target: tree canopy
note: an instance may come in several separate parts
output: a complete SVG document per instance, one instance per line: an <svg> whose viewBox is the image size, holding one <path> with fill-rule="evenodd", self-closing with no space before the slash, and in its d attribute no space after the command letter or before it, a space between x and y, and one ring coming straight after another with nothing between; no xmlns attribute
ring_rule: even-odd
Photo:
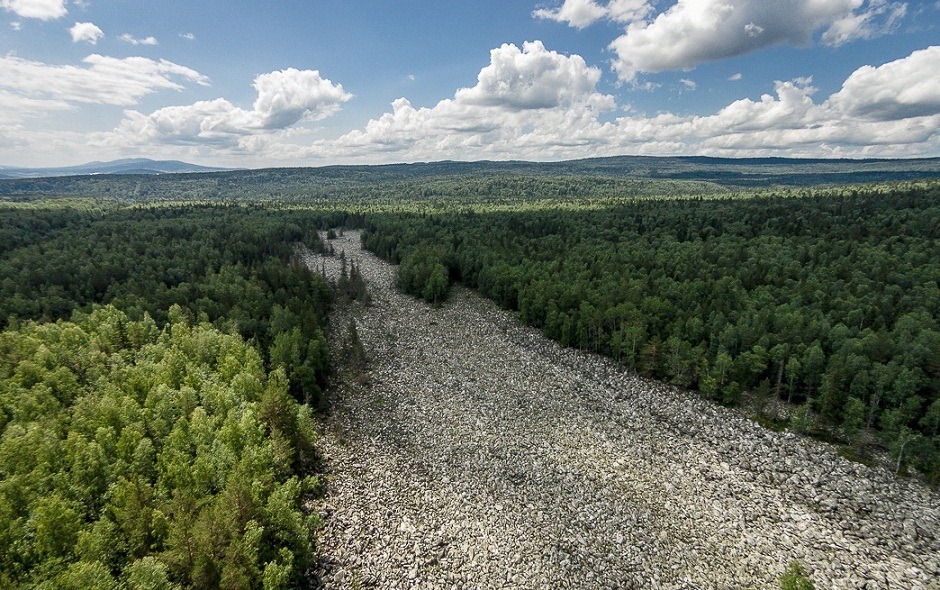
<svg viewBox="0 0 940 590"><path fill-rule="evenodd" d="M208 324L190 324L179 307L171 308L169 322L161 330L147 313L138 321L111 306L76 315L73 322L30 323L0 332L0 586L6 588L284 588L296 586L311 560L316 517L302 511L302 503L317 487L316 477L309 477L315 440L308 408L291 398L283 368L266 374L262 356L238 335L223 334Z"/></svg>

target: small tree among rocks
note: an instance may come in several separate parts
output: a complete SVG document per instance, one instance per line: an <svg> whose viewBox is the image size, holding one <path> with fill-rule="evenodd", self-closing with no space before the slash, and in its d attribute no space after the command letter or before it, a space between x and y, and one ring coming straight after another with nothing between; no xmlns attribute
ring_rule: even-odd
<svg viewBox="0 0 940 590"><path fill-rule="evenodd" d="M347 334L343 346L343 355L349 370L355 373L361 373L365 371L367 367L367 359L364 347L359 337L355 320L351 319L347 330Z"/></svg>
<svg viewBox="0 0 940 590"><path fill-rule="evenodd" d="M781 576L780 580L781 590L815 590L814 584L807 576L802 564L796 561L789 564L785 573Z"/></svg>

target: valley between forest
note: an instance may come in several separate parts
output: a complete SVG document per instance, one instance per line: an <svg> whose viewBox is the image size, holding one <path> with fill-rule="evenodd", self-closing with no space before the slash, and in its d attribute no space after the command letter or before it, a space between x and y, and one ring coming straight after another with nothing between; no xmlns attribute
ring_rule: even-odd
<svg viewBox="0 0 940 590"><path fill-rule="evenodd" d="M826 161L612 158L552 164L445 162L402 166L256 170L185 175L0 179L0 587L5 589L130 590L341 588L597 588L940 589L940 187L937 161Z"/></svg>
<svg viewBox="0 0 940 590"><path fill-rule="evenodd" d="M346 374L336 392L322 444L328 466L329 494L317 505L326 520L319 542L323 558L319 571L324 588L773 588L789 563L797 560L809 569L817 588L936 588L940 574L940 503L936 494L913 482L844 459L830 445L765 429L736 411L711 404L692 392L639 377L609 359L561 347L469 290L459 289L439 308L399 293L394 286L394 267L363 251L358 230L330 241L336 256L307 256L308 267L337 281L347 264L361 271L371 299L369 306L354 302L336 312L333 331L342 342L352 320L369 361L367 367Z"/></svg>

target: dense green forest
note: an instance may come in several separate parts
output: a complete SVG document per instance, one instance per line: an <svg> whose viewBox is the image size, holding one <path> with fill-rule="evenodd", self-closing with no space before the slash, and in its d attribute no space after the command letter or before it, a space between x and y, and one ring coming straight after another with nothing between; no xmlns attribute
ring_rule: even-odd
<svg viewBox="0 0 940 590"><path fill-rule="evenodd" d="M73 310L97 303L110 303L139 320L146 313L162 326L172 305L181 305L192 318L208 320L223 330L237 330L242 337L258 346L267 361L285 364L293 393L301 400L317 402L329 366L325 340L322 330L333 292L324 280L294 261L296 243L303 242L314 248L322 248L316 233L321 218L305 212L269 211L236 207L185 206L160 208L140 208L101 212L86 212L68 208L30 210L0 209L0 236L5 247L0 252L0 286L4 295L0 303L0 328L14 319L54 320L69 317Z"/></svg>
<svg viewBox="0 0 940 590"><path fill-rule="evenodd" d="M726 188L714 183L694 180L640 179L575 175L556 176L512 173L482 173L474 175L403 176L381 181L359 174L319 176L308 171L270 170L262 171L153 176L92 176L11 180L0 180L0 196L13 201L28 202L84 197L116 205L199 202L256 204L261 203L326 206L345 211L351 206L362 207L396 208L407 202L412 206L429 202L436 207L454 204L528 201L537 199L556 202L570 199L615 198L625 194L648 197L724 192Z"/></svg>
<svg viewBox="0 0 940 590"><path fill-rule="evenodd" d="M303 500L318 489L317 478L309 476L314 442L309 406L301 406L290 395L282 368L267 375L260 353L236 335L223 334L208 324L190 325L180 307L170 309L171 321L161 330L148 315L136 322L112 306L77 315L73 322L29 324L0 333L0 545L0 587L74 590L205 588L286 588L299 586L313 556L313 533L317 518L302 511Z"/></svg>
<svg viewBox="0 0 940 590"><path fill-rule="evenodd" d="M733 159L698 157L663 157L621 156L557 162L460 162L452 161L374 166L330 166L318 168L282 168L186 174L166 174L90 175L40 178L0 179L0 199L24 201L82 197L118 203L209 201L257 203L266 202L325 205L342 208L351 204L390 207L400 206L403 201L433 201L435 206L500 201L518 202L536 199L553 201L709 194L760 189L774 190L880 182L894 182L940 178L940 158L900 160L829 160L766 158Z"/></svg>
<svg viewBox="0 0 940 590"><path fill-rule="evenodd" d="M544 174L538 167L486 166L460 177L432 164L413 175L407 166L376 170L381 182L350 166L305 176L292 171L247 171L244 185L226 173L185 177L40 179L0 185L16 188L0 209L0 586L14 588L294 588L312 562L315 519L302 505L318 488L311 411L322 405L333 358L326 339L327 315L337 296L369 301L356 266L334 286L298 261L298 242L324 252L318 229L361 226L366 247L397 263L399 287L436 305L445 302L455 281L477 289L563 344L607 354L644 375L695 389L722 404L762 400L767 422L836 440L856 459L887 451L899 471L913 465L935 484L940 480L940 189L936 182L863 188L781 189L749 195L709 181L602 175L606 163L586 161L569 176ZM361 365L363 354L347 346L346 357ZM760 162L746 164L748 173L760 174Z"/></svg>
<svg viewBox="0 0 940 590"><path fill-rule="evenodd" d="M312 561L315 517L301 510L304 500L317 490L311 408L320 403L331 362L324 329L334 293L330 285L296 261L297 242L323 249L315 231L325 219L309 213L234 207L183 207L80 210L72 207L0 209L0 328L0 465L0 586L7 588L296 588Z"/></svg>
<svg viewBox="0 0 940 590"><path fill-rule="evenodd" d="M370 217L363 239L367 248L399 264L399 287L430 302L443 301L453 280L477 289L560 343L609 355L645 375L697 390L722 404L737 405L745 393L798 406L789 416L790 426L841 440L849 453L862 458L876 445L883 445L902 467L913 463L936 483L940 477L940 228L940 186L928 185L800 198L642 200L602 210L377 215Z"/></svg>

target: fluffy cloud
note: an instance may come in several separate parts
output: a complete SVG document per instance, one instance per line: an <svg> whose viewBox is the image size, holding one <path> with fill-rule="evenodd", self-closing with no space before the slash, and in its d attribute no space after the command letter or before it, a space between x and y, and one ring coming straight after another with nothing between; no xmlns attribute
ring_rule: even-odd
<svg viewBox="0 0 940 590"><path fill-rule="evenodd" d="M928 74L940 71L940 46L934 46L923 50L913 52L910 56L877 67L863 66L851 74L838 93L834 94L828 101L831 106L848 115L873 120L893 120L933 115L940 112L940 76Z"/></svg>
<svg viewBox="0 0 940 590"><path fill-rule="evenodd" d="M495 158L552 159L603 147L603 124L599 123L596 110L583 103L566 108L523 110L468 105L455 100L445 100L430 108L416 108L407 99L394 100L392 111L368 122L363 130L351 132L335 140L314 142L304 153L316 157L360 159L379 161Z"/></svg>
<svg viewBox="0 0 940 590"><path fill-rule="evenodd" d="M0 124L12 124L21 123L23 119L42 116L55 111L65 111L74 108L68 103L62 100L40 99L29 98L6 92L0 90Z"/></svg>
<svg viewBox="0 0 940 590"><path fill-rule="evenodd" d="M857 38L871 37L891 29L906 12L906 5L901 3L889 4L883 0L830 0L794 0L786 2L767 2L763 0L679 0L652 20L634 20L629 23L623 35L613 41L609 47L616 55L613 65L621 80L632 81L637 74L690 69L701 63L740 55L776 44L785 43L800 45L811 43L817 31L823 31L822 41L833 46Z"/></svg>
<svg viewBox="0 0 940 590"><path fill-rule="evenodd" d="M321 120L332 115L339 110L341 104L351 99L352 95L346 92L340 84L334 84L329 80L321 77L318 70L298 70L290 68L259 75L252 84L259 94L253 105L253 112L258 119L260 127L266 129L280 129L293 125L302 119Z"/></svg>
<svg viewBox="0 0 940 590"><path fill-rule="evenodd" d="M210 101L200 101L190 105L165 107L147 115L134 111L127 111L125 119L114 132L106 135L102 142L113 145L144 144L210 145L238 149L245 145L249 136L286 129L302 121L321 120L335 113L341 105L353 97L342 86L322 77L317 70L298 70L292 68L260 75L255 78L253 85L258 94L251 110L243 109L222 98Z"/></svg>
<svg viewBox="0 0 940 590"><path fill-rule="evenodd" d="M152 46L158 44L158 40L154 37L150 36L143 38L136 38L128 33L123 33L119 38L120 40L135 46L140 45L145 45Z"/></svg>
<svg viewBox="0 0 940 590"><path fill-rule="evenodd" d="M813 97L817 91L809 77L775 84L775 95L763 95L759 101L744 99L736 101L713 115L687 117L663 116L653 118L625 117L616 121L620 137L646 137L657 140L680 139L686 144L685 152L725 155L754 155L767 154L828 156L833 155L922 155L937 150L940 139L940 83L921 80L917 83L916 72L933 71L940 66L940 46L913 53L906 58L877 67L866 66L858 69L845 81L841 90L822 102L814 102Z"/></svg>
<svg viewBox="0 0 940 590"><path fill-rule="evenodd" d="M472 89L459 89L453 99L442 100L433 107L416 107L403 97L395 101L390 112L335 140L320 140L299 151L295 146L264 144L265 153L288 158L376 162L494 158L555 159L628 153L673 154L824 156L898 156L937 153L940 143L940 83L922 73L940 69L940 48L933 47L880 67L861 67L846 80L841 90L824 101L814 100L818 91L809 77L775 83L773 94L735 101L713 114L698 117L663 113L653 116L630 112L611 121L608 116L616 106L609 97L597 93L592 84L584 84L585 75L572 75L568 98L541 103L507 96L519 74L512 70L493 67L505 58L502 47L491 55L491 64L482 70L479 81L489 78L484 73L504 72L500 93L490 93L488 101L468 100L494 84L478 82ZM559 72L580 70L569 67L579 56L561 57L556 68L541 75L561 85ZM540 108L519 108L519 104L538 104ZM547 51L539 45L529 51ZM537 76L530 83L537 85L542 81ZM516 59L525 54L516 49Z"/></svg>
<svg viewBox="0 0 940 590"><path fill-rule="evenodd" d="M598 4L593 0L565 0L561 6L551 9L538 9L533 12L533 17L552 20L558 22L568 23L571 27L584 28L605 17L607 13L606 9Z"/></svg>
<svg viewBox="0 0 940 590"><path fill-rule="evenodd" d="M868 9L863 11L850 13L832 23L822 36L822 41L829 45L837 46L855 39L870 39L887 33L895 29L900 21L907 14L907 4L898 2L889 3L884 0L871 0Z"/></svg>
<svg viewBox="0 0 940 590"><path fill-rule="evenodd" d="M73 42L86 42L90 44L95 45L100 38L104 36L102 29L90 22L77 22L69 30Z"/></svg>
<svg viewBox="0 0 940 590"><path fill-rule="evenodd" d="M589 67L580 56L565 56L548 50L537 40L519 47L507 44L491 51L490 64L481 70L474 86L457 90L453 99L445 99L433 108L415 108L404 98L394 101L392 112L368 123L363 131L354 131L326 145L318 142L305 153L313 154L324 148L336 154L395 153L416 146L453 150L462 144L475 149L490 142L489 149L512 148L517 138L528 134L534 137L546 132L554 134L563 126L571 132L566 142L575 142L599 111L615 107L614 98L596 92L595 87L601 76L600 69ZM341 86L322 78L317 71L288 70L261 75L253 83L258 95L251 110L240 108L223 99L161 109L148 115L130 111L119 127L104 140L111 145L154 142L181 145L213 145L235 151L262 151L272 157L298 157L297 146L277 143L283 132L300 121L324 119L352 97ZM548 119L553 121L551 129L535 129ZM533 145L545 145L545 140L533 141Z"/></svg>
<svg viewBox="0 0 940 590"><path fill-rule="evenodd" d="M67 14L66 4L66 0L0 0L0 6L6 10L14 13L23 18L34 18L42 20L49 20L59 18Z"/></svg>
<svg viewBox="0 0 940 590"><path fill-rule="evenodd" d="M116 130L91 138L99 153L116 156L138 152L142 145L155 157L200 159L226 165L302 165L351 162L378 163L431 160L519 159L548 160L622 154L695 154L720 156L889 157L940 155L940 82L922 73L940 70L940 47L931 47L890 63L858 68L831 97L820 96L810 77L776 82L771 92L755 98L743 98L707 115L686 115L664 112L647 116L596 90L596 73L577 56L562 56L532 42L521 49L509 45L494 50L473 86L457 90L453 96L426 108L399 97L389 110L358 129L334 138L324 138L324 128L299 123L328 116L351 96L340 87L312 72L289 71L268 73L255 80L257 96L251 108L241 108L224 99L160 109L148 115L130 111ZM88 137L24 135L15 116L6 121L0 115L0 153L19 153L11 145L42 145L77 158L87 151ZM49 108L71 108L71 103L60 102ZM0 92L0 113L7 107ZM84 151L72 141L83 141Z"/></svg>
<svg viewBox="0 0 940 590"><path fill-rule="evenodd" d="M416 108L403 97L393 103L391 112L368 122L364 130L351 132L334 141L315 144L310 150L313 155L331 153L352 156L381 153L405 153L410 159L432 159L477 154L481 157L511 157L544 158L555 152L570 150L575 146L589 146L597 141L598 115L616 107L612 97L597 92L595 88L601 74L597 68L588 67L579 55L566 56L547 50L540 41L523 44L522 50L509 43L491 51L490 64L481 70L475 86L457 90L453 98L440 101L433 107Z"/></svg>
<svg viewBox="0 0 940 590"><path fill-rule="evenodd" d="M627 23L642 19L652 11L652 2L645 0L609 0L606 6L607 12L606 17L610 20L621 23Z"/></svg>
<svg viewBox="0 0 940 590"><path fill-rule="evenodd" d="M731 136L775 130L803 129L815 126L827 118L811 98L818 90L811 85L812 78L801 78L784 82L775 82L775 95L764 94L759 101L744 99L736 101L711 116L691 118L692 123L690 131L700 138L710 138L724 135Z"/></svg>
<svg viewBox="0 0 940 590"><path fill-rule="evenodd" d="M650 4L645 0L609 0L606 5L601 5L593 0L564 0L562 4L554 8L548 8L538 9L533 12L533 17L561 22L580 29L584 28L599 20L605 19L617 22L628 23L645 17L651 10Z"/></svg>
<svg viewBox="0 0 940 590"><path fill-rule="evenodd" d="M83 59L84 67L68 65L60 66L22 59L14 56L0 56L0 91L27 99L53 100L69 102L126 105L136 104L142 97L161 90L180 90L184 87L177 80L184 80L206 85L209 79L194 70L166 60L153 60L141 57L116 58L93 54Z"/></svg>
<svg viewBox="0 0 940 590"><path fill-rule="evenodd" d="M525 42L521 51L514 44L504 44L499 48L491 50L490 64L481 70L475 87L459 89L454 97L458 102L470 105L497 106L515 109L549 108L574 102L592 93L601 76L600 70L587 65L581 56L575 55L568 57L546 49L540 41Z"/></svg>

